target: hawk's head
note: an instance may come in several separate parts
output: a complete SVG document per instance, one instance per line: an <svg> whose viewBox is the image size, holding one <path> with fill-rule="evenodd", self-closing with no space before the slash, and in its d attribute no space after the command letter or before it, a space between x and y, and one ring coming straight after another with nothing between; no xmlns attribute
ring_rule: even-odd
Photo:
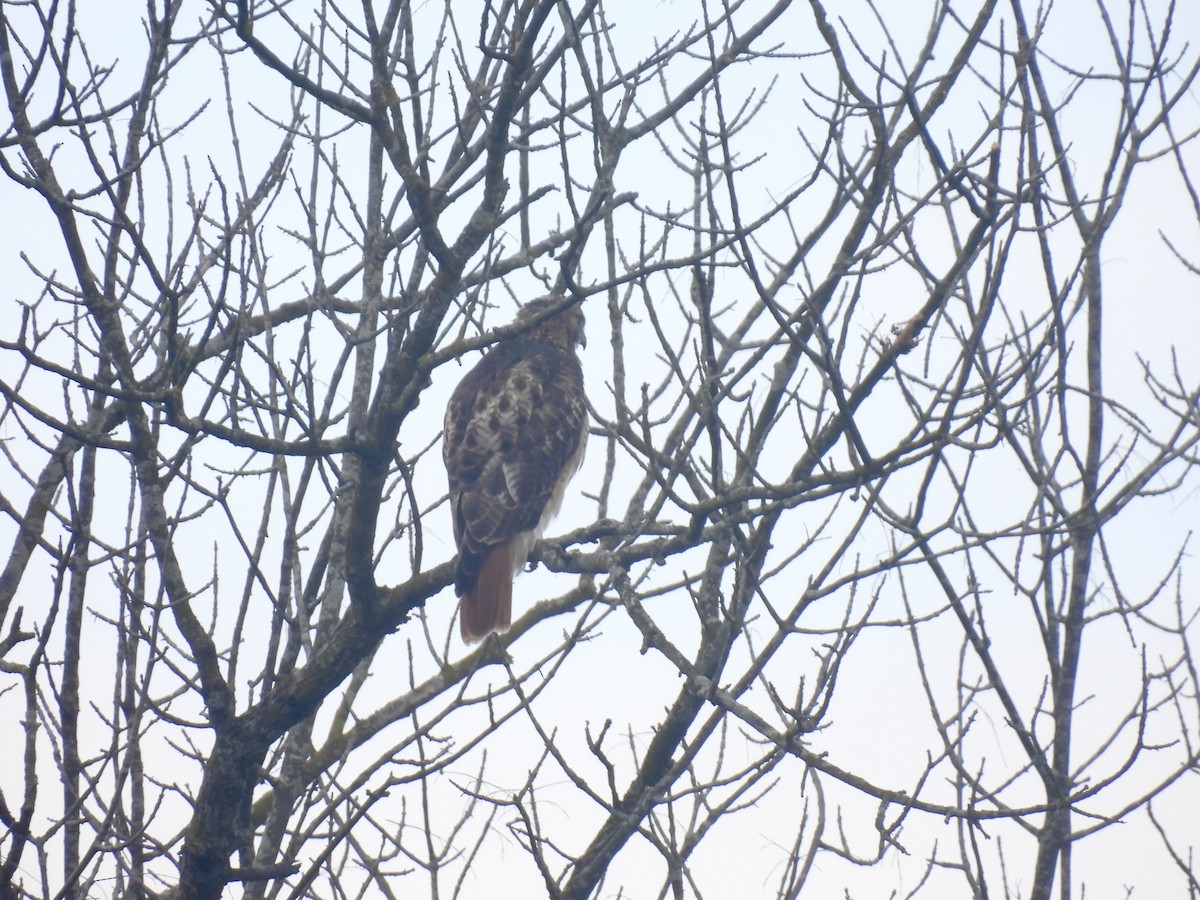
<svg viewBox="0 0 1200 900"><path fill-rule="evenodd" d="M547 311L562 304L565 298L561 296L552 296L534 300L524 305L517 314L514 324L523 324L532 321L538 321L528 333L529 338L554 344L570 351L574 351L576 345L586 345L583 313L577 302L546 318Z"/></svg>

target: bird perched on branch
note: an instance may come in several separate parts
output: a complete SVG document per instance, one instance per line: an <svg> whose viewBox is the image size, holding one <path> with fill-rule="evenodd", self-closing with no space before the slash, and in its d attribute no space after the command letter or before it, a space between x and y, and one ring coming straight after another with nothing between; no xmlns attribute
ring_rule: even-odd
<svg viewBox="0 0 1200 900"><path fill-rule="evenodd" d="M464 376L450 398L445 417L443 455L448 477L453 530L459 553L454 584L460 600L460 628L463 640L471 643L510 626L513 576L524 566L531 548L561 505L566 487L582 462L587 434L587 418L582 369L576 348L584 343L584 315L576 304L547 316L564 298L552 297L529 302L518 313L513 324L527 329L490 347L481 361Z"/></svg>

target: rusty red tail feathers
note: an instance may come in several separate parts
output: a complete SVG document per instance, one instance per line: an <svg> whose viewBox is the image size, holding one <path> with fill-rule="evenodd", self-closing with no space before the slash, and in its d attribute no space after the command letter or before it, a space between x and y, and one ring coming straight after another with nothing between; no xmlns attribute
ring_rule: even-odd
<svg viewBox="0 0 1200 900"><path fill-rule="evenodd" d="M513 550L511 541L506 541L491 550L474 583L460 598L460 631L463 641L470 643L481 640L492 632L501 632L507 630L511 623L513 576Z"/></svg>

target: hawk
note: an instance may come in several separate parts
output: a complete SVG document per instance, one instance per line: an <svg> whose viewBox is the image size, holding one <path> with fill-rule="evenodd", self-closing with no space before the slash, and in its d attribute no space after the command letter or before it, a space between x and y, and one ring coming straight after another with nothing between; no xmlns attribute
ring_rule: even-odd
<svg viewBox="0 0 1200 900"><path fill-rule="evenodd" d="M445 415L443 457L447 471L453 531L458 553L454 587L460 599L460 630L464 642L474 642L510 626L513 577L525 564L529 551L560 506L567 485L583 460L588 424L581 363L575 348L584 343L584 316L577 304L539 321L562 297L551 297L530 302L519 310L513 325L534 324L528 330L493 345L475 367L464 376L451 396Z"/></svg>

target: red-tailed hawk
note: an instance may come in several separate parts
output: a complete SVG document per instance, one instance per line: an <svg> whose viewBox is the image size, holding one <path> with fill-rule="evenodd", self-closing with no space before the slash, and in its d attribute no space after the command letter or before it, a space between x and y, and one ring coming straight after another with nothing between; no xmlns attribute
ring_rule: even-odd
<svg viewBox="0 0 1200 900"><path fill-rule="evenodd" d="M460 627L463 640L471 643L510 626L513 576L524 566L530 549L561 504L566 486L582 462L587 432L587 418L582 369L575 347L584 343L584 317L577 304L533 325L529 330L492 346L480 362L463 377L450 399L445 416L443 456L447 471L454 537L459 551L455 580L456 593L460 596ZM554 296L524 305L513 324L529 324L563 299Z"/></svg>

